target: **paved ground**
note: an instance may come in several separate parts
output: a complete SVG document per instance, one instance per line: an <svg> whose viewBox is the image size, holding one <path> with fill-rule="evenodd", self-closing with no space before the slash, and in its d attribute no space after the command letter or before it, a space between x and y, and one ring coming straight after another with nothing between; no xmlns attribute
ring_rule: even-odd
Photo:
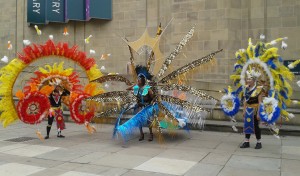
<svg viewBox="0 0 300 176"><path fill-rule="evenodd" d="M208 176L212 175L225 176L256 176L260 175L267 176L298 176L300 172L300 137L283 137L279 140L267 135L263 136L263 149L259 150L253 149L255 143L253 142L250 149L239 149L239 145L243 139L242 134L230 133L193 131L189 134L184 131L177 131L176 136L172 137L166 134L164 144L160 144L156 141L150 142L146 141L138 142L138 133L123 147L121 140L112 140L111 137L113 125L104 125L98 126L98 130L96 134L88 135L83 126L79 126L73 123L67 123L67 129L62 133L67 136L64 140L55 136L55 130L53 130L49 140L42 142L37 139L30 140L25 142L8 142L7 139L22 137L35 137L35 130L39 127L44 134L45 122L37 127L21 124L16 124L5 129L0 128L0 176L37 176L41 175L46 176L112 176L116 175L129 176L143 175L144 176L182 175L191 176Z"/></svg>

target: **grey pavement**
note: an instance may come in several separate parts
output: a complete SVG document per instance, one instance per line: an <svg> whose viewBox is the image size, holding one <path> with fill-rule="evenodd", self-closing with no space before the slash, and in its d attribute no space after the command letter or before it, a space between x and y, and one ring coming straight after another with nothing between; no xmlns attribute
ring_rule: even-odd
<svg viewBox="0 0 300 176"><path fill-rule="evenodd" d="M268 176L298 176L300 171L300 137L294 136L285 136L277 139L271 135L263 135L262 140L263 148L260 150L254 150L255 143L255 139L251 137L251 148L245 149L240 149L239 146L243 139L243 135L239 133L202 131L192 130L188 133L182 130L178 130L170 134L167 130L164 133L164 141L160 144L156 138L151 142L146 141L148 134L145 135L146 139L143 141L138 141L139 135L137 131L127 143L123 143L122 139L112 139L112 133L113 125L106 124L96 125L97 129L96 133L91 135L87 133L84 126L77 125L73 123L67 123L67 129L62 132L67 137L63 139L56 137L56 131L55 127L52 129L49 140L40 141L34 133L38 129L45 135L46 122L41 124L36 126L17 123L6 128L0 128L0 175L3 176L77 176L137 176L141 175L146 176L150 175L159 176L176 175L195 176L253 176L261 175ZM11 139L17 138L28 137L27 141L12 142ZM145 127L144 131L149 132Z"/></svg>

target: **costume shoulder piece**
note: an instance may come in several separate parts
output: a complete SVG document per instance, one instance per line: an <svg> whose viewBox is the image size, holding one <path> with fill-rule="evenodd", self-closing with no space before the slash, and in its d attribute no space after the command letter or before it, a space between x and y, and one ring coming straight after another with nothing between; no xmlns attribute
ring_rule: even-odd
<svg viewBox="0 0 300 176"><path fill-rule="evenodd" d="M145 86L144 86L142 94L143 96L147 95L149 90L151 87L152 86L147 85Z"/></svg>
<svg viewBox="0 0 300 176"><path fill-rule="evenodd" d="M141 89L143 89L142 96L143 96L147 95L149 90L151 87L152 86L146 85ZM139 89L140 89L138 85L136 85L133 87L134 93L134 95L138 95L138 93Z"/></svg>
<svg viewBox="0 0 300 176"><path fill-rule="evenodd" d="M263 86L257 86L253 92L252 91L251 97L256 97L262 92L263 88Z"/></svg>

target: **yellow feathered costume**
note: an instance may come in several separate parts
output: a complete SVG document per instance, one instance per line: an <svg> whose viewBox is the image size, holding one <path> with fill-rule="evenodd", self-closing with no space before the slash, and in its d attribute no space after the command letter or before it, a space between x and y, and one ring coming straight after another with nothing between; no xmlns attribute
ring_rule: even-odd
<svg viewBox="0 0 300 176"><path fill-rule="evenodd" d="M268 43L260 41L255 45L252 44L251 39L249 39L249 44L246 50L242 49L238 50L235 54L237 61L234 67L234 74L230 76L230 77L237 86L245 86L246 71L252 68L259 71L262 75L260 80L257 82L268 90L268 97L274 97L278 100L278 105L281 110L281 116L286 118L286 120L294 116L286 111L287 105L289 105L291 101L290 98L292 94L292 88L289 82L294 78L294 74L285 66L283 65L283 61L278 52L278 48L274 47L276 43L286 39L287 38L279 38Z"/></svg>

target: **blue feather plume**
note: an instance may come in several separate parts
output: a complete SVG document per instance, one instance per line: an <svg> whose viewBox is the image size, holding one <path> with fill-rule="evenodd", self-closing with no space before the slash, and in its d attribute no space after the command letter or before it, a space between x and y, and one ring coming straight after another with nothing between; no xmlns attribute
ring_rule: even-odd
<svg viewBox="0 0 300 176"><path fill-rule="evenodd" d="M286 99L288 99L287 93L283 90L281 90L280 92L280 96L281 95Z"/></svg>
<svg viewBox="0 0 300 176"><path fill-rule="evenodd" d="M227 95L228 91L225 87L224 89L224 90Z"/></svg>
<svg viewBox="0 0 300 176"><path fill-rule="evenodd" d="M234 66L234 73L237 69L242 68L243 68L243 66L239 64L238 64Z"/></svg>
<svg viewBox="0 0 300 176"><path fill-rule="evenodd" d="M284 102L283 100L282 102L282 109L284 109L284 111L287 107L285 103Z"/></svg>
<svg viewBox="0 0 300 176"><path fill-rule="evenodd" d="M241 91L243 90L243 87L241 86L235 91L235 95L238 96Z"/></svg>
<svg viewBox="0 0 300 176"><path fill-rule="evenodd" d="M134 129L138 128L138 127L146 125L150 119L154 116L154 113L158 113L159 109L157 104L153 104L155 105L151 105L147 106L144 108L134 116L123 124L116 127L115 130L116 131L115 134L117 133L121 135L121 136L126 142L128 139L129 135L131 135L133 133Z"/></svg>
<svg viewBox="0 0 300 176"><path fill-rule="evenodd" d="M267 63L267 65L269 65L272 69L276 69L277 67L273 61L273 59L269 59Z"/></svg>

